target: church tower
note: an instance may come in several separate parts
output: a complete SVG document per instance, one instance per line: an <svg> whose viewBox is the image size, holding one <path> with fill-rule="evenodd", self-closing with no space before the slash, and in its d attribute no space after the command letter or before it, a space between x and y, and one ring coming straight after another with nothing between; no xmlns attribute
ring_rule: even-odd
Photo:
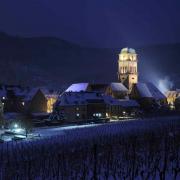
<svg viewBox="0 0 180 180"><path fill-rule="evenodd" d="M138 78L137 61L138 63L137 55L135 50L131 48L123 48L121 51L120 55L119 53L118 66L118 80L122 83L131 91L132 87L132 85L138 82Z"/></svg>

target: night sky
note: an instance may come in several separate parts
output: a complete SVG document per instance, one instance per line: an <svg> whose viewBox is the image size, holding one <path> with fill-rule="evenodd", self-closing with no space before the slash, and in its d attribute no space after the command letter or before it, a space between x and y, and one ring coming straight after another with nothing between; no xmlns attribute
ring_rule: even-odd
<svg viewBox="0 0 180 180"><path fill-rule="evenodd" d="M164 43L169 43L180 42L180 0L148 0L150 1L142 0L63 0L27 0L29 1L21 0L0 0L0 31L6 32L13 35L34 36L53 36L83 45L83 46L100 47L119 47L120 44L129 45L144 45Z"/></svg>

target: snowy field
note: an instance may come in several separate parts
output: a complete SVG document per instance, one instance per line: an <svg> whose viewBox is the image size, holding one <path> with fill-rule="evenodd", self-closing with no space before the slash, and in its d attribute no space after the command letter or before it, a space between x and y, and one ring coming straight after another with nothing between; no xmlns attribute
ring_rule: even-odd
<svg viewBox="0 0 180 180"><path fill-rule="evenodd" d="M136 119L112 120L111 119L109 123L94 124L96 123L91 124L77 125L67 125L56 127L58 126L52 127L44 127L34 128L32 134L30 134L30 137L36 137L34 138L26 138L28 139L22 141L27 141L31 140L47 138L55 136L74 136L70 134L77 133L81 133L83 138L92 138L98 134L101 133L104 135L113 134L131 133L131 132L140 130L142 131L148 129L152 129L155 127L160 126L165 122L173 119L174 120L179 119L179 117L159 117L157 118ZM7 141L11 141L11 137L6 137ZM3 129L2 131L1 129L0 134L0 135L4 133ZM68 137L67 140L68 142Z"/></svg>
<svg viewBox="0 0 180 180"><path fill-rule="evenodd" d="M41 133L41 138L32 141L26 140L17 142L13 141L6 143L0 144L0 179L31 179L35 180L48 179L118 179L133 179L137 180L152 179L180 179L180 121L180 117L163 117L159 118L154 118L114 122L105 124L98 124L74 126L43 128L36 128L34 133Z"/></svg>
<svg viewBox="0 0 180 180"><path fill-rule="evenodd" d="M33 133L36 134L40 134L41 138L45 138L49 137L54 136L68 135L74 132L77 133L85 133L89 134L89 136L96 136L96 133L100 132L106 134L126 133L130 133L133 131L152 129L157 126L161 126L163 122L167 122L170 120L179 120L179 119L178 115L177 117L160 117L156 118L136 119L127 119L118 121L110 120L112 121L108 123L96 124L74 125L71 125L59 127L50 127L34 128ZM85 138L88 136L83 136Z"/></svg>

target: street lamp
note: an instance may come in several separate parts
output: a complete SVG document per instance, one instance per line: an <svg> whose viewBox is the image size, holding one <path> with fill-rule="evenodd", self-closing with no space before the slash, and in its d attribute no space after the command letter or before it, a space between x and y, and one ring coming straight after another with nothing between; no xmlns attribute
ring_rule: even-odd
<svg viewBox="0 0 180 180"><path fill-rule="evenodd" d="M14 128L17 129L19 127L18 124L14 124Z"/></svg>

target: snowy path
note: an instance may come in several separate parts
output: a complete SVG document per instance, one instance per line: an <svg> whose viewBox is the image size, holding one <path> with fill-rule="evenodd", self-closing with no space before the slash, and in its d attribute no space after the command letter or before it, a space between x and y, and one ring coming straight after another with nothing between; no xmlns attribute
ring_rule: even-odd
<svg viewBox="0 0 180 180"><path fill-rule="evenodd" d="M88 124L84 125L73 125L69 126L55 127L50 127L34 128L34 129L33 133L38 134L42 135L41 136L41 137L45 137L59 135L64 135L66 131L68 131L74 129L79 129L93 127L101 125L102 124Z"/></svg>

